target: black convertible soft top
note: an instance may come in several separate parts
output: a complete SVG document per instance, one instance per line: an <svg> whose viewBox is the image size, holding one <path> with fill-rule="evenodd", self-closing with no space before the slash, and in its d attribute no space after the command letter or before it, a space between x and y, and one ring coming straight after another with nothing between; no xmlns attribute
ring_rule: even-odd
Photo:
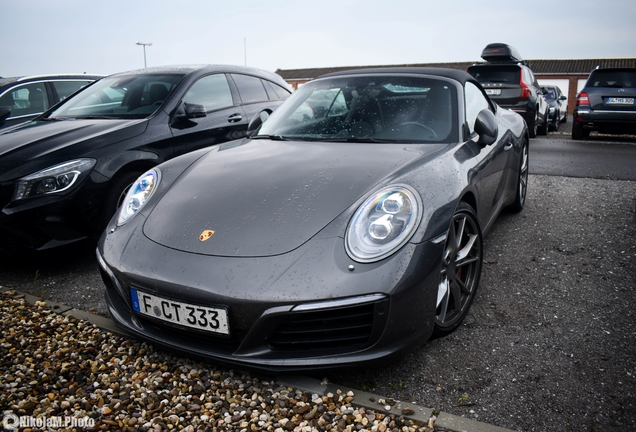
<svg viewBox="0 0 636 432"><path fill-rule="evenodd" d="M357 69L335 72L319 76L316 79L339 76L362 74L416 74L440 76L453 79L463 84L467 81L476 82L473 76L464 71L456 69L423 67L380 67L376 68L371 68Z"/></svg>

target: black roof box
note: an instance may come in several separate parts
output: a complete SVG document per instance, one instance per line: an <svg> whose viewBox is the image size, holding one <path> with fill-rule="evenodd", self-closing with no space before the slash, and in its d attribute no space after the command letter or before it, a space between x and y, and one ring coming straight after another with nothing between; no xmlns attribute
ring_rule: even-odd
<svg viewBox="0 0 636 432"><path fill-rule="evenodd" d="M485 61L492 62L524 62L518 51L513 47L509 45L502 43L491 43L486 46L483 50L481 56Z"/></svg>

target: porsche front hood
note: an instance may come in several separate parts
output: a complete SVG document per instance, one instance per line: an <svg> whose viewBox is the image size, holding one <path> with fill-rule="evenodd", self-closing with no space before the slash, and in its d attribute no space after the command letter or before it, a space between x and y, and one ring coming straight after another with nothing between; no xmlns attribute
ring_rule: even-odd
<svg viewBox="0 0 636 432"><path fill-rule="evenodd" d="M314 236L335 218L397 170L415 160L440 149L441 145L408 146L397 144L362 144L252 140L236 145L224 145L214 148L180 176L152 210L144 226L144 234L152 240L167 247L199 254L241 257L272 256L285 253L298 247Z"/></svg>

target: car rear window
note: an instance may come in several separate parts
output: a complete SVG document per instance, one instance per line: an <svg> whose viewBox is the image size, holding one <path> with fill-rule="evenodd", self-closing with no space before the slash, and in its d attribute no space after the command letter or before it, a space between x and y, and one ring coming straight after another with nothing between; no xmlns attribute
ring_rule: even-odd
<svg viewBox="0 0 636 432"><path fill-rule="evenodd" d="M511 83L509 84L519 83L520 79L520 69L516 66L498 66L494 67L488 66L474 66L468 68L468 72L480 83Z"/></svg>
<svg viewBox="0 0 636 432"><path fill-rule="evenodd" d="M636 88L636 70L632 71L614 71L594 70L591 74L587 82L586 87L604 87L627 88Z"/></svg>

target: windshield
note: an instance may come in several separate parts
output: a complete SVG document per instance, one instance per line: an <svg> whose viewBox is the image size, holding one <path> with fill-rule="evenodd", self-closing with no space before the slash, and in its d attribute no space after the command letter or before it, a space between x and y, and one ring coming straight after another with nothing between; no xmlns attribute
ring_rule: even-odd
<svg viewBox="0 0 636 432"><path fill-rule="evenodd" d="M301 87L276 110L253 138L266 137L279 139L376 142L451 142L457 140L457 104L456 87L449 81L431 78L402 76L365 76L325 78L310 82Z"/></svg>
<svg viewBox="0 0 636 432"><path fill-rule="evenodd" d="M543 88L543 93L546 100L556 100L556 92L554 89L548 88Z"/></svg>
<svg viewBox="0 0 636 432"><path fill-rule="evenodd" d="M601 70L594 70L591 74L586 85L588 87L603 87L626 88L636 88L636 70L628 71L605 70L599 69Z"/></svg>
<svg viewBox="0 0 636 432"><path fill-rule="evenodd" d="M509 66L501 65L496 66L474 66L468 68L468 72L480 83L502 83L519 84L520 80L520 67L512 65Z"/></svg>
<svg viewBox="0 0 636 432"><path fill-rule="evenodd" d="M183 78L184 74L159 74L155 75L134 75L103 78L82 91L62 105L48 117L53 118L93 118L98 117L124 119L136 119L148 117L158 109L171 91Z"/></svg>

